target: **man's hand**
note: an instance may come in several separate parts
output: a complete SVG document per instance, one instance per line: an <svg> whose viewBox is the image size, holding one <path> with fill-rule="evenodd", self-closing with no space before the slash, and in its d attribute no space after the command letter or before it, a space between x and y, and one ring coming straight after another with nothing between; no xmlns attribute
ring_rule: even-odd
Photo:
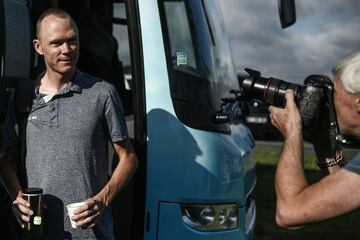
<svg viewBox="0 0 360 240"><path fill-rule="evenodd" d="M110 180L100 192L94 197L86 200L86 204L80 207L74 211L75 216L71 219L76 222L76 226L80 228L89 228L93 227L100 218L102 214L105 209L105 207L109 206L112 201L118 193L125 185L129 179L133 174L138 164L136 156L129 139L124 139L124 140L114 143L113 144L116 153L121 160L114 171Z"/></svg>
<svg viewBox="0 0 360 240"><path fill-rule="evenodd" d="M26 224L30 221L30 215L33 215L33 212L30 207L30 203L25 200L22 196L22 192L20 190L15 200L13 201L12 206L13 211L16 218L21 228L25 228Z"/></svg>
<svg viewBox="0 0 360 240"><path fill-rule="evenodd" d="M85 200L85 204L74 211L74 215L71 219L76 222L76 226L79 228L83 228L85 229L94 227L96 223L100 218L105 208L105 207L101 200L96 196L95 197Z"/></svg>
<svg viewBox="0 0 360 240"><path fill-rule="evenodd" d="M270 116L272 124L281 132L285 139L289 137L289 136L293 134L298 134L296 135L302 134L302 126L301 117L298 109L294 101L294 94L292 90L287 90L285 95L286 101L286 105L284 109L271 106L269 108Z"/></svg>

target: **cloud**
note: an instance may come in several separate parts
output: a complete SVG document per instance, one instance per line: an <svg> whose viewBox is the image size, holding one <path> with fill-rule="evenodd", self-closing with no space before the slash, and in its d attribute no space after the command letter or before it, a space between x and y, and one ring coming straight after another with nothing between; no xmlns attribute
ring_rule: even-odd
<svg viewBox="0 0 360 240"><path fill-rule="evenodd" d="M333 65L346 55L360 50L360 29L358 11L360 7L360 0L346 0L342 1L332 0L325 1L315 0L308 0L296 1L297 7L297 24L285 30L281 29L277 9L277 1L226 0L221 1L225 23L232 49L235 66L238 72L247 67L258 69L265 76L272 76L295 82L302 83L304 78L311 74L329 74Z"/></svg>

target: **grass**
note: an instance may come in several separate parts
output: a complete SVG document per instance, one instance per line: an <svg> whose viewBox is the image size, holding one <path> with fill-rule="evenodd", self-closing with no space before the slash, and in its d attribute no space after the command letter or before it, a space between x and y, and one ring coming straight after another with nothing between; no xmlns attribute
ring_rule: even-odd
<svg viewBox="0 0 360 240"><path fill-rule="evenodd" d="M279 158L279 152L270 150L256 150L257 168L257 173L258 179L256 193L257 215L257 220L255 228L255 233L254 240L305 240L335 240L360 239L360 228L359 224L360 220L360 211L356 211L350 214L309 226L303 229L297 230L284 230L277 226L275 222L275 204L276 200L274 186L274 181L276 166L276 164ZM306 154L304 158L305 173L309 183L313 183L319 180L322 176L313 160L315 156L312 154Z"/></svg>

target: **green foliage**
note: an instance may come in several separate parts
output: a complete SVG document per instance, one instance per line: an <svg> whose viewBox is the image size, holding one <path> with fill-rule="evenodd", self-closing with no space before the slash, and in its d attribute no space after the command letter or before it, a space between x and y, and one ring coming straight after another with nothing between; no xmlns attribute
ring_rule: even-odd
<svg viewBox="0 0 360 240"><path fill-rule="evenodd" d="M276 166L280 156L280 153L276 151L266 150L258 150L255 152L255 156L257 163L258 164ZM308 170L318 170L318 168L314 160L316 158L315 154L311 153L309 154L305 154L304 157L304 168Z"/></svg>
<svg viewBox="0 0 360 240"><path fill-rule="evenodd" d="M257 215L255 230L254 240L315 240L324 239L328 240L349 239L360 239L360 229L358 225L360 217L360 213L359 211L331 220L312 225L300 230L288 230L282 229L276 225L275 220L276 198L274 185L276 166L279 159L279 151L259 149L254 153L257 160L257 180L256 193ZM307 153L304 157L305 174L309 183L313 183L321 179L322 175L318 168L314 162L315 154L311 153Z"/></svg>

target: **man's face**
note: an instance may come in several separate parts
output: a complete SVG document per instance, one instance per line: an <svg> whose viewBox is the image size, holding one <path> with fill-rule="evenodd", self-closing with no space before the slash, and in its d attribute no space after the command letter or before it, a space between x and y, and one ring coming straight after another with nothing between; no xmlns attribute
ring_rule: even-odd
<svg viewBox="0 0 360 240"><path fill-rule="evenodd" d="M79 54L79 44L78 33L76 28L69 19L60 18L55 16L50 15L44 18L41 24L40 29L38 35L38 39L34 40L34 45L35 49L39 54L44 56L45 63L47 68L47 72L51 72L56 73L63 75L72 74L75 70L75 69Z"/></svg>
<svg viewBox="0 0 360 240"><path fill-rule="evenodd" d="M334 82L334 103L336 111L338 123L341 131L341 133L360 137L359 134L360 120L360 116L358 111L357 100L357 96L349 94L344 90L342 82L338 78Z"/></svg>

